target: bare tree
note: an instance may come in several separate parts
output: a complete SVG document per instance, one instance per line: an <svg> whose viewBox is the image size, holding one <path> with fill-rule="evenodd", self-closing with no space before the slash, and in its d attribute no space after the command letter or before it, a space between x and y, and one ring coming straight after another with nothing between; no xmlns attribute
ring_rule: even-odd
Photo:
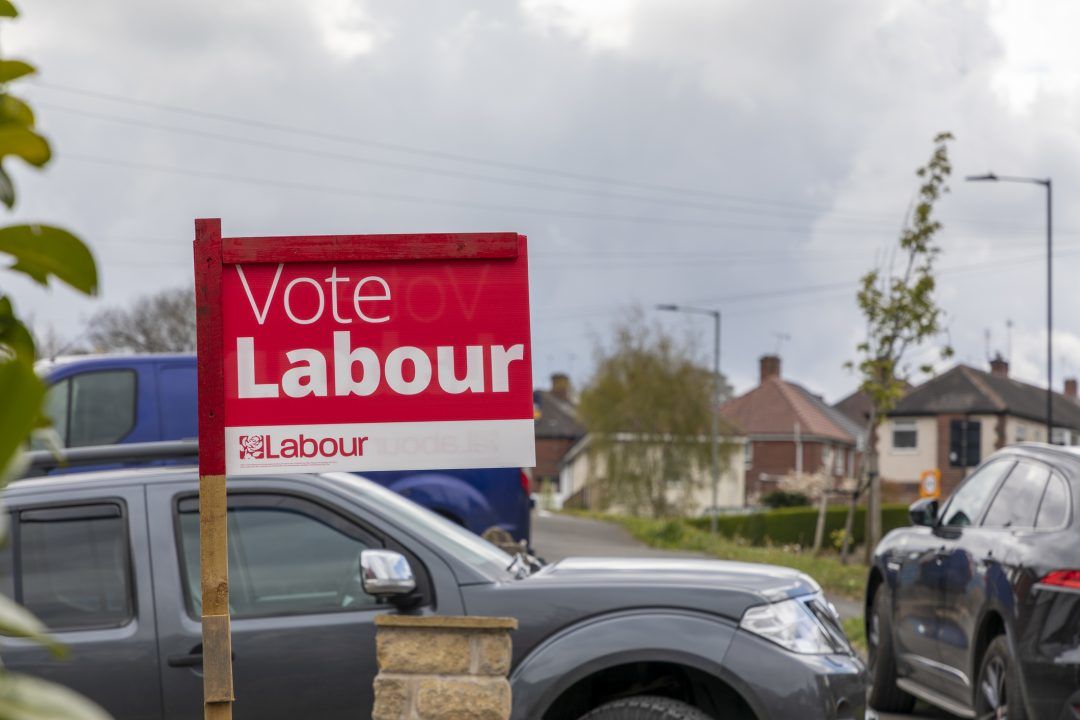
<svg viewBox="0 0 1080 720"><path fill-rule="evenodd" d="M95 351L156 352L193 352L196 348L196 328L194 291L191 287L166 290L139 298L129 309L109 308L96 313L88 323L87 342Z"/></svg>

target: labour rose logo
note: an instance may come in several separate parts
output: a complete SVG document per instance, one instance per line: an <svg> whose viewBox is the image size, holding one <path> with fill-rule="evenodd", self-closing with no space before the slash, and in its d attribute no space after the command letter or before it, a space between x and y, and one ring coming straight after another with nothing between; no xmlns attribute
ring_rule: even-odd
<svg viewBox="0 0 1080 720"><path fill-rule="evenodd" d="M265 454L264 441L263 436L259 435L249 436L245 435L239 437L240 447L240 459L263 459Z"/></svg>

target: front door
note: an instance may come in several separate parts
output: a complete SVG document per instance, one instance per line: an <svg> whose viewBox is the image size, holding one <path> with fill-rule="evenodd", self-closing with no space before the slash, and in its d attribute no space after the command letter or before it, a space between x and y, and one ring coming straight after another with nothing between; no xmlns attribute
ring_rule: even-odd
<svg viewBox="0 0 1080 720"><path fill-rule="evenodd" d="M942 591L936 607L938 652L935 688L949 697L965 704L970 702L972 681L967 654L975 628L975 622L985 601L983 582L988 562L993 563L993 543L981 527L988 505L1004 482L1015 475L1016 461L1004 458L982 466L960 486L943 509L934 532L939 541L938 558L942 580Z"/></svg>
<svg viewBox="0 0 1080 720"><path fill-rule="evenodd" d="M943 662L955 671L956 681L953 698L970 703L978 659L974 655L979 623L985 610L992 607L1012 615L1015 602L1013 590L1018 559L1017 537L1032 532L1036 525L1036 516L1051 474L1050 467L1034 460L1020 459L1000 485L980 522L967 529L949 545L947 563L952 570L946 577L946 593L941 612L941 652Z"/></svg>
<svg viewBox="0 0 1080 720"><path fill-rule="evenodd" d="M143 486L70 491L59 502L46 493L36 496L20 494L9 496L7 502L11 515L10 538L0 554L0 582L4 594L17 600L46 624L54 637L67 648L67 658L58 660L46 647L24 641L5 639L3 657L4 668L54 681L85 695L122 720L161 720L161 688L157 665L157 642Z"/></svg>
<svg viewBox="0 0 1080 720"><path fill-rule="evenodd" d="M278 490L230 494L228 515L230 591L235 695L234 716L239 720L318 718L328 720L367 717L373 705L373 680L376 673L374 618L390 609L362 592L358 575L361 550L382 546L381 539L367 528L310 497ZM155 569L161 633L161 659L165 717L169 720L202 718L202 685L197 497L186 486L152 488L148 503L168 521L155 528Z"/></svg>

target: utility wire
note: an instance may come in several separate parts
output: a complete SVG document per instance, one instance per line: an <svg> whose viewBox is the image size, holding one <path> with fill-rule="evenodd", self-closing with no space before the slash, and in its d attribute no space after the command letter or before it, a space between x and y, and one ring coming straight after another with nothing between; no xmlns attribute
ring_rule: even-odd
<svg viewBox="0 0 1080 720"><path fill-rule="evenodd" d="M204 119L263 129L442 160L573 180L670 194L736 202L767 207L796 208L812 212L830 213L841 212L851 215L880 220L891 219L891 215L864 211L838 210L826 205L786 201L701 190L696 188L626 180L610 176L591 174L472 156L439 150L321 131L303 127L181 106L173 104L134 98L125 95L68 86L37 80L32 85L47 90Z"/></svg>

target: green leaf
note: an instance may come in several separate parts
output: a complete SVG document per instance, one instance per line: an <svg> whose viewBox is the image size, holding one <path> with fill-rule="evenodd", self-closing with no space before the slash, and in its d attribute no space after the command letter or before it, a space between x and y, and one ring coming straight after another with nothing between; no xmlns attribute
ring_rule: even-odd
<svg viewBox="0 0 1080 720"><path fill-rule="evenodd" d="M6 347L14 354L15 358L31 366L35 359L35 348L33 336L22 322L15 316L14 311L10 298L0 295L0 347Z"/></svg>
<svg viewBox="0 0 1080 720"><path fill-rule="evenodd" d="M22 638L32 640L47 646L58 655L63 655L64 647L48 635L47 630L43 623L27 610L4 595L0 595L0 635L11 638Z"/></svg>
<svg viewBox="0 0 1080 720"><path fill-rule="evenodd" d="M51 151L48 141L36 132L21 124L12 122L0 124L0 157L11 155L16 155L35 167L44 166L51 158Z"/></svg>
<svg viewBox="0 0 1080 720"><path fill-rule="evenodd" d="M36 68L28 63L20 60L0 60L0 83L6 83L31 74L36 73Z"/></svg>
<svg viewBox="0 0 1080 720"><path fill-rule="evenodd" d="M13 3L8 0L0 0L0 17L14 18L18 16L19 13Z"/></svg>
<svg viewBox="0 0 1080 720"><path fill-rule="evenodd" d="M109 720L109 715L93 702L62 686L43 680L28 676L3 672L0 676L0 720Z"/></svg>
<svg viewBox="0 0 1080 720"><path fill-rule="evenodd" d="M18 360L12 359L0 363L0 398L4 398L3 410L0 414L0 480L13 469L16 454L20 452L22 445L38 421L45 392L45 387L34 371L32 365Z"/></svg>
<svg viewBox="0 0 1080 720"><path fill-rule="evenodd" d="M35 116L32 110L26 102L10 94L5 93L0 96L0 120L7 122L13 122L20 125L31 127L35 124Z"/></svg>
<svg viewBox="0 0 1080 720"><path fill-rule="evenodd" d="M12 209L15 203L16 198L14 185L8 173L0 165L0 200L8 209Z"/></svg>
<svg viewBox="0 0 1080 720"><path fill-rule="evenodd" d="M86 245L71 233L55 227L38 225L20 225L0 228L0 252L14 256L15 262L10 269L25 273L42 285L46 285L50 275L84 293L92 295L97 293L98 282L96 266L92 255Z"/></svg>

